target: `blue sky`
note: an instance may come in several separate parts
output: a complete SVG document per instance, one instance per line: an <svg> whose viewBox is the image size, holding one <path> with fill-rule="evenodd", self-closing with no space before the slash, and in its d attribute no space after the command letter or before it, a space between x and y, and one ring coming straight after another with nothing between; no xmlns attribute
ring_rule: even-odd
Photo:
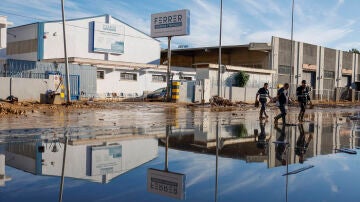
<svg viewBox="0 0 360 202"><path fill-rule="evenodd" d="M133 26L146 33L150 33L150 14L155 13L183 9L189 9L191 14L191 32L190 36L175 37L172 45L188 45L192 47L213 46L218 44L220 0L90 0L65 0L66 12L66 19L99 15L107 13ZM295 0L294 31L294 39L300 41L321 45L327 47L344 50L355 48L360 49L360 31L358 10L360 6L360 0ZM223 0L223 44L228 45L245 44L251 42L270 42L271 36L290 38L291 24L291 0ZM0 15L7 15L9 21L13 22L15 26L43 20L56 20L61 19L61 0L0 0ZM166 39L160 39L165 45Z"/></svg>

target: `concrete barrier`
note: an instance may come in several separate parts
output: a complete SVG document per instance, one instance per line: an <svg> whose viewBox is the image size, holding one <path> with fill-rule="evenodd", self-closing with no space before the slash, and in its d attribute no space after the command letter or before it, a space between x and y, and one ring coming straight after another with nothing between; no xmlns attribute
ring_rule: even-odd
<svg viewBox="0 0 360 202"><path fill-rule="evenodd" d="M40 94L45 92L50 89L50 90L54 90L53 85L49 79L38 79L22 78L18 78L0 77L0 97L1 99L5 99L10 95L14 95L12 96L18 97L19 101L26 101L24 100L33 101L40 101Z"/></svg>

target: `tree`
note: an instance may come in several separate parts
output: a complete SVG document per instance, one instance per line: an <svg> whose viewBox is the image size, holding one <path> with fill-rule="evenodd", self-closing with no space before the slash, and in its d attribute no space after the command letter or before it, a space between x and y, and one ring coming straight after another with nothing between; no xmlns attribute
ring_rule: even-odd
<svg viewBox="0 0 360 202"><path fill-rule="evenodd" d="M360 51L358 49L354 48L353 48L348 51L350 52L360 54Z"/></svg>
<svg viewBox="0 0 360 202"><path fill-rule="evenodd" d="M249 79L249 75L246 73L242 71L237 72L234 76L234 86L243 87L246 85Z"/></svg>

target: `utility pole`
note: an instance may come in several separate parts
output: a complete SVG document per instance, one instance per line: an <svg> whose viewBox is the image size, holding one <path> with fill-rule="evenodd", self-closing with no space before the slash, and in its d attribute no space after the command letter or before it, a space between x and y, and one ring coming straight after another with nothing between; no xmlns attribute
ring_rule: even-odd
<svg viewBox="0 0 360 202"><path fill-rule="evenodd" d="M69 104L71 103L70 88L70 80L68 66L68 61L67 50L66 39L65 22L64 2L64 1L65 0L61 0L62 11L62 15L63 33L64 51L65 66L66 82L66 86L67 100L67 104Z"/></svg>
<svg viewBox="0 0 360 202"><path fill-rule="evenodd" d="M222 61L221 57L222 53L221 49L222 43L222 9L223 1L221 0L220 3L220 23L219 40L219 53L218 70L218 96L221 96L221 70L222 64L221 66Z"/></svg>
<svg viewBox="0 0 360 202"><path fill-rule="evenodd" d="M167 92L166 97L166 101L169 102L171 101L170 93L171 85L170 81L171 69L171 36L168 36L168 54L167 52L168 56L167 55L168 59L168 63L167 70L166 81L167 85L166 92Z"/></svg>
<svg viewBox="0 0 360 202"><path fill-rule="evenodd" d="M291 96L291 90L293 86L292 85L292 73L294 70L293 63L294 63L293 59L294 61L293 51L294 47L292 46L294 46L293 35L293 26L294 22L293 24L294 18L294 0L292 0L292 12L291 29L291 42L290 59L290 81L289 96Z"/></svg>

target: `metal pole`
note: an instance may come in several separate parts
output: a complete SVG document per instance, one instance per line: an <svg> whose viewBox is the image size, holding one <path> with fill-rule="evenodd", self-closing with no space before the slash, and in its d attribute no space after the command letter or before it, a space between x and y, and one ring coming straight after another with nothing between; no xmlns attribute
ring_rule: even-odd
<svg viewBox="0 0 360 202"><path fill-rule="evenodd" d="M65 173L64 175L65 171L65 166L66 154L67 146L68 142L67 133L65 133L64 138L65 138L64 145L63 159L61 178L60 188L59 197L59 202L62 202L63 194L64 179Z"/></svg>
<svg viewBox="0 0 360 202"><path fill-rule="evenodd" d="M216 167L215 184L215 202L217 202L217 198L218 186L218 163L219 147L219 121L217 116L216 123Z"/></svg>
<svg viewBox="0 0 360 202"><path fill-rule="evenodd" d="M168 152L169 138L169 134L171 130L170 126L171 127L168 123L166 126L166 138L165 153L165 171L168 171Z"/></svg>
<svg viewBox="0 0 360 202"><path fill-rule="evenodd" d="M170 89L171 85L170 81L171 67L171 36L168 36L168 63L166 79L167 85L167 95L166 97L168 103L171 99L170 94Z"/></svg>
<svg viewBox="0 0 360 202"><path fill-rule="evenodd" d="M70 88L70 80L68 66L68 62L67 49L66 40L65 23L65 19L64 4L64 0L61 0L62 10L62 16L63 32L64 50L65 68L66 80L66 84L67 102L68 104L71 103Z"/></svg>
<svg viewBox="0 0 360 202"><path fill-rule="evenodd" d="M290 81L289 96L291 96L292 79L293 63L293 56L294 58L293 53L293 29L294 13L294 0L292 0L292 13L291 30L291 42L290 59Z"/></svg>
<svg viewBox="0 0 360 202"><path fill-rule="evenodd" d="M221 0L220 11L220 23L219 44L219 56L218 60L219 58L218 64L219 62L218 67L218 96L221 96L221 66L222 61L221 57L222 51L221 52L222 42L222 7L223 1Z"/></svg>

